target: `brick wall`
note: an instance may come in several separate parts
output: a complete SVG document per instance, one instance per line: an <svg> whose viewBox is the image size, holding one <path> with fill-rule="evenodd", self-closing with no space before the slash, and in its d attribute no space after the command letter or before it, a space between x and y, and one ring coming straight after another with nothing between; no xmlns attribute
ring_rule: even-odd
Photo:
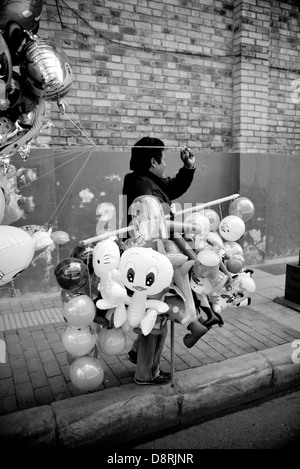
<svg viewBox="0 0 300 469"><path fill-rule="evenodd" d="M88 144L89 140L76 127L74 122L78 122L95 145L113 149L129 147L146 133L162 137L167 145L176 147L186 144L200 150L273 152L300 148L299 98L297 93L300 67L297 62L300 44L300 8L296 0L280 1L244 0L163 0L85 0L79 1L45 0L38 36L54 38L68 55L75 76L72 88L64 99L68 111L64 117L54 103L47 103L47 113L55 126L39 134L38 142L60 146L76 142Z"/></svg>
<svg viewBox="0 0 300 469"><path fill-rule="evenodd" d="M300 5L298 0L287 2L273 2L270 26L270 44L269 93L269 126L270 136L269 140L270 146L277 150L288 151L295 151L299 150L300 144L300 97L299 93L300 87L300 72L299 57L300 45L299 41L300 33Z"/></svg>

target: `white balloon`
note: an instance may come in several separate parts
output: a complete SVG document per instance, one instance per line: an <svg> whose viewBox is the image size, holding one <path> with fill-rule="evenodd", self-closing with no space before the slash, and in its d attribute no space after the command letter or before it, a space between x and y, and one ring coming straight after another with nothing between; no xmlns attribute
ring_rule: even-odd
<svg viewBox="0 0 300 469"><path fill-rule="evenodd" d="M22 271L26 269L32 260L35 252L34 242L31 236L22 229L12 226L0 225L0 286L8 283L17 277Z"/></svg>
<svg viewBox="0 0 300 469"><path fill-rule="evenodd" d="M121 304L115 308L113 319L114 324L115 328L118 328L124 325L127 320L127 316L126 309L124 304Z"/></svg>
<svg viewBox="0 0 300 469"><path fill-rule="evenodd" d="M155 309L151 309L147 311L145 316L142 320L140 324L143 335L147 336L152 330L155 324L157 317L157 313Z"/></svg>
<svg viewBox="0 0 300 469"><path fill-rule="evenodd" d="M244 235L245 231L245 224L243 220L237 216L235 215L229 215L221 220L219 227L219 232L222 238L228 241L237 241L240 237Z"/></svg>

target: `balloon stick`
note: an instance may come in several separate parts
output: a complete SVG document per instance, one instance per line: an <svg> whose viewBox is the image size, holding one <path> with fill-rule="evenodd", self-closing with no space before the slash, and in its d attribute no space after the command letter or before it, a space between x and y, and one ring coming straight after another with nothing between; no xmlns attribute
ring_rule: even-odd
<svg viewBox="0 0 300 469"><path fill-rule="evenodd" d="M85 245L87 245L93 242L97 242L114 236L118 235L134 230L134 226L129 226L117 230L111 231L107 231L101 234L94 237L83 240L79 243L78 243L80 246Z"/></svg>
<svg viewBox="0 0 300 469"><path fill-rule="evenodd" d="M174 347L174 321L170 321L171 323L171 335L170 337L171 341L170 345L171 345L171 383L171 387L174 387L174 376L175 372Z"/></svg>
<svg viewBox="0 0 300 469"><path fill-rule="evenodd" d="M233 200L240 196L240 194L233 194L233 195L218 199L217 199L213 201L201 204L195 205L197 206L192 207L179 211L175 213L175 216L185 213L193 212L204 209L204 208L219 204L227 201ZM170 215L166 215L166 218L170 218Z"/></svg>

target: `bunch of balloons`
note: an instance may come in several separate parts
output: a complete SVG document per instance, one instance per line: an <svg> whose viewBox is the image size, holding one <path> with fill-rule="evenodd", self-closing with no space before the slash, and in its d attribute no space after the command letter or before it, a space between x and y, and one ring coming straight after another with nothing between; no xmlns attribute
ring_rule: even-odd
<svg viewBox="0 0 300 469"><path fill-rule="evenodd" d="M57 281L62 290L62 314L67 324L66 328L62 335L62 342L65 348L70 366L70 378L75 387L84 391L92 391L98 388L102 383L104 375L103 367L97 358L96 333L93 327L93 323L96 313L96 306L88 293L89 291L88 286L89 272L87 264L78 257L71 257L62 260L56 267L54 273Z"/></svg>
<svg viewBox="0 0 300 469"><path fill-rule="evenodd" d="M69 237L66 232L58 231L52 233L52 229L46 230L46 228L38 225L26 225L19 227L4 225L0 225L0 286L3 286L15 279L32 263L47 250L51 250L55 248L55 244L63 244L69 241ZM34 258L35 253L39 253L35 259Z"/></svg>
<svg viewBox="0 0 300 469"><path fill-rule="evenodd" d="M245 223L254 216L254 205L247 197L238 197L230 202L229 209L229 215L221 219L215 211L210 209L201 214L197 213L193 214L195 220L201 220L204 227L202 219L207 217L210 223L200 234L192 235L188 234L187 239L194 242L193 246L196 255L195 264L191 272L191 285L200 300L204 301L203 295L205 295L208 302L214 312L219 314L225 307L244 305L250 303L251 294L255 292L255 283L251 276L252 272L245 268L245 262L243 248L238 242L245 232Z"/></svg>
<svg viewBox="0 0 300 469"><path fill-rule="evenodd" d="M37 177L37 172L30 168L24 168L22 167L17 170L15 166L9 163L6 175L0 174L0 185L1 189L0 204L0 223L10 225L21 218L25 218L26 214L34 211L35 207L33 196L26 197L22 195L23 190L30 185Z"/></svg>
<svg viewBox="0 0 300 469"><path fill-rule="evenodd" d="M161 209L159 202L153 197L149 196L139 197L132 205L138 210L130 210L133 217L134 234L132 238L123 242L122 249L128 251L135 246L152 247L169 259L173 267L173 276L168 293L164 295L164 302L169 305L168 313L171 318L186 326L189 332L184 338L185 346L190 347L215 324L222 326L224 322L220 314L225 308L250 304L251 296L256 290L255 283L251 276L252 271L245 269L245 261L242 247L238 242L245 232L245 223L254 216L254 207L249 198L239 196L230 202L228 215L221 219L216 211L209 209L188 212L183 222L175 216L174 221L167 221L163 215L159 216ZM143 210L140 208L144 201Z"/></svg>
<svg viewBox="0 0 300 469"><path fill-rule="evenodd" d="M185 326L188 331L182 340L189 349L216 324L220 326L224 323L220 313L226 308L249 304L251 295L255 290L255 284L250 271L246 269L242 246L238 242L245 232L245 223L255 214L252 202L244 197L238 197L230 203L228 216L221 219L215 210L210 209L189 214L183 222L169 221L164 217L161 205L154 196L144 196L135 201L131 211L133 218L133 236L124 242L103 228L104 239L90 244L79 243L73 250L70 257L62 260L55 269L56 280L62 289L62 314L68 326L61 338L71 361L70 376L74 385L80 389L91 391L97 389L103 380L103 369L99 360L99 354L118 355L125 350L127 333L132 330L145 335L159 333L158 325L163 316ZM86 370L93 369L90 377ZM101 235L98 222L97 234Z"/></svg>
<svg viewBox="0 0 300 469"><path fill-rule="evenodd" d="M6 174L10 156L19 151L22 158L27 159L30 149L29 144L32 138L36 137L46 122L44 118L45 101L56 101L60 109L64 110L61 98L67 94L73 81L73 74L66 53L56 45L54 40L37 37L43 4L42 0L5 0L1 2L0 15L0 165L1 173Z"/></svg>
<svg viewBox="0 0 300 469"><path fill-rule="evenodd" d="M43 128L47 127L49 123L45 118L45 101L52 101L56 102L60 110L65 111L61 99L70 89L73 79L73 74L66 53L56 45L54 40L40 38L37 34L42 13L43 4L42 0L2 0L0 7L0 225L10 225L35 209L33 197L26 197L22 195L23 190L36 179L37 174L32 168L17 168L10 163L11 156L18 152L24 161L29 157L31 140L36 137ZM34 243L25 255L19 255L19 250L23 246L32 244L31 239L22 231L10 230L0 226L3 236L1 249L6 261L1 265L2 273L0 284L7 283L27 267L32 259L36 247ZM7 266L7 256L11 256L11 267ZM16 244L10 244L14 236L16 236ZM14 252L18 258L14 260Z"/></svg>
<svg viewBox="0 0 300 469"><path fill-rule="evenodd" d="M115 321L112 313L122 304L120 300L123 292L119 285L115 267L119 260L119 248L113 241L107 240L103 246L93 244L86 246L77 245L73 250L70 257L64 259L56 266L54 273L58 284L61 288L62 308L62 314L68 326L62 336L62 341L67 353L70 366L70 379L76 388L86 391L94 391L102 384L104 373L99 357L99 352L108 355L117 355L123 352L126 346L126 336L123 330L117 323L122 315L121 311L118 319L118 311L115 315ZM96 311L103 313L103 317L95 323ZM96 305L99 301L101 310ZM95 274L94 267L97 272L100 277Z"/></svg>

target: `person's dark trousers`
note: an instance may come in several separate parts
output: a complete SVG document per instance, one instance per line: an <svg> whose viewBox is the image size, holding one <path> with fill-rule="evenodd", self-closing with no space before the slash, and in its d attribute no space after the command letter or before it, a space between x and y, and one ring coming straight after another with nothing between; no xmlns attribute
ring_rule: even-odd
<svg viewBox="0 0 300 469"><path fill-rule="evenodd" d="M167 326L167 320L166 323L161 326L159 334L155 333L151 333L146 336L139 334L133 345L132 349L137 352L137 366L135 372L135 379L142 381L150 381L158 375L159 371L159 366L163 349L167 334L168 329Z"/></svg>

